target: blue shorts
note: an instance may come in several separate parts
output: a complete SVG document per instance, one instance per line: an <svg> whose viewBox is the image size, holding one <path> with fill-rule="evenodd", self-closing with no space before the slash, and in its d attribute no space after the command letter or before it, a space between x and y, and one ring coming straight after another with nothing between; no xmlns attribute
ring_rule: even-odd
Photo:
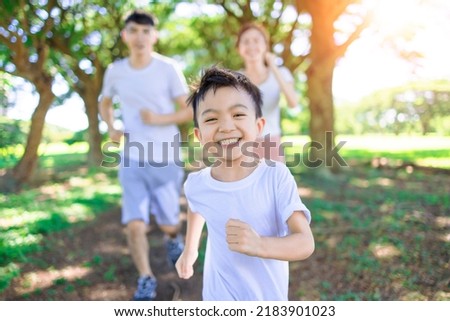
<svg viewBox="0 0 450 321"><path fill-rule="evenodd" d="M119 178L122 188L122 224L127 224L131 221L136 220L141 220L148 224L150 223L150 213L154 215L159 225L177 225L179 222L179 215L180 209L179 200L182 182L184 177L184 171L182 167L173 163L160 167L156 167L146 163L142 164L140 168L138 161L127 160L127 162L121 162L119 170ZM128 163L129 166L124 167L123 163Z"/></svg>

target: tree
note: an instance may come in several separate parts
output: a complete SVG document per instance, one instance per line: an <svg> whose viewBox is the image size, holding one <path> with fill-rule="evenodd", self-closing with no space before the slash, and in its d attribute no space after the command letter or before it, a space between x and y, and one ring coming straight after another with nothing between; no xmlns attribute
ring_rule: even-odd
<svg viewBox="0 0 450 321"><path fill-rule="evenodd" d="M108 64L123 51L118 46L120 26L123 13L131 7L124 0L112 3L100 1L91 1L89 2L57 3L55 8L59 13L60 21L53 34L48 40L53 49L59 53L57 68L69 85L82 99L85 105L89 125L87 138L89 143L88 162L89 166L98 166L102 159L101 146L102 138L99 131L98 104L98 99L102 86L103 75Z"/></svg>
<svg viewBox="0 0 450 321"><path fill-rule="evenodd" d="M437 125L439 121L450 115L450 83L447 81L425 81L423 82L413 82L397 87L377 91L358 102L357 107L349 118L355 117L364 128L366 132L379 133L393 133L398 135L403 132L409 132L425 134L438 131Z"/></svg>
<svg viewBox="0 0 450 321"><path fill-rule="evenodd" d="M332 166L332 170L338 170L337 165L329 158L333 155L331 152L335 145L334 139L330 139L327 133L334 133L334 106L332 90L333 73L337 60L343 56L351 43L358 38L370 21L368 11L362 6L358 5L360 1L342 0L333 1L325 0L296 0L298 12L306 12L311 16L310 51L307 56L310 65L306 68L307 82L307 94L309 99L310 119L310 131L311 141L319 143L324 148L311 150L313 158L323 160L327 166ZM355 21L353 31L346 35L346 40L339 44L336 42L337 22L345 18Z"/></svg>
<svg viewBox="0 0 450 321"><path fill-rule="evenodd" d="M321 167L330 166L334 172L338 170L338 164L332 161L332 151L335 145L333 136L326 133L334 134L334 107L332 89L333 73L337 60L343 56L351 43L358 38L370 21L368 13L364 6L360 5L358 0L297 0L294 4L287 1L276 1L258 2L249 0L239 2L222 0L218 2L226 12L228 24L224 24L224 28L232 29L246 22L256 20L260 22L270 31L272 44L288 68L293 72L304 70L307 78L307 95L309 99L310 118L309 127L309 133L315 148L311 148L309 159L321 162ZM335 34L339 32L335 25L341 18L353 25L353 31L345 34L345 41L337 43ZM283 13L295 7L297 16L286 23L283 19ZM294 39L308 38L308 44L302 43L306 48L294 49ZM236 29L232 32L236 35Z"/></svg>
<svg viewBox="0 0 450 321"><path fill-rule="evenodd" d="M39 102L33 114L24 153L15 167L5 175L0 188L4 191L16 191L26 182L30 179L37 165L39 147L45 122L45 117L55 97L52 91L52 85L55 73L49 66L50 48L46 41L56 21L51 16L47 18L47 13L43 8L52 6L56 1L50 1L44 6L27 4L22 2L13 5L12 2L6 2L5 8L0 11L0 46L3 58L0 64L0 70L28 80L34 85L39 95Z"/></svg>
<svg viewBox="0 0 450 321"><path fill-rule="evenodd" d="M58 69L74 91L78 93L85 103L89 123L88 132L89 149L88 162L91 166L98 166L102 161L101 144L102 138L99 131L98 104L98 98L101 92L104 73L109 63L124 56L126 48L120 39L120 32L123 25L123 19L125 14L134 8L130 1L120 0L112 2L99 1L79 2L63 5L58 3L58 8L61 12L61 21L49 41L52 47L62 55L60 59L63 63L58 65ZM153 4L151 10L161 22L165 22L175 7L174 3Z"/></svg>

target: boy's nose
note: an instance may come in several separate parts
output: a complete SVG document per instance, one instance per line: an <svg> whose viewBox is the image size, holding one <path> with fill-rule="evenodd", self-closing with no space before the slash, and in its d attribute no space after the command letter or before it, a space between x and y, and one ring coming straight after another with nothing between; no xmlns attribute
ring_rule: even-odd
<svg viewBox="0 0 450 321"><path fill-rule="evenodd" d="M235 127L234 123L232 119L227 117L227 118L221 120L219 126L219 130L223 132L227 132L232 130L236 128Z"/></svg>

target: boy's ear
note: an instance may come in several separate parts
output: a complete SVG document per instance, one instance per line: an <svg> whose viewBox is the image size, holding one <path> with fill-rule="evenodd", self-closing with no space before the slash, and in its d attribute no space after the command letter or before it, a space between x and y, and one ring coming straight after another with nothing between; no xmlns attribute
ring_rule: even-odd
<svg viewBox="0 0 450 321"><path fill-rule="evenodd" d="M197 129L195 126L194 130L194 134L197 139L201 142L201 136L202 138L201 133L198 127Z"/></svg>
<svg viewBox="0 0 450 321"><path fill-rule="evenodd" d="M259 138L262 134L266 121L264 117L261 117L256 120L257 123L256 123L258 131L258 136Z"/></svg>

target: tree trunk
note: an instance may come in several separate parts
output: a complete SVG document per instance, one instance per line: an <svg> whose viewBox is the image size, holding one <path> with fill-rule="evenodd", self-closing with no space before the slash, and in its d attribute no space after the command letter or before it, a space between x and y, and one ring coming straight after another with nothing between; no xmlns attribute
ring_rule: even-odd
<svg viewBox="0 0 450 321"><path fill-rule="evenodd" d="M98 106L98 93L92 90L88 90L83 98L86 108L86 112L88 119L88 141L89 145L88 160L88 165L95 167L100 165L102 160L102 155L101 148L102 138L99 129Z"/></svg>
<svg viewBox="0 0 450 321"><path fill-rule="evenodd" d="M23 185L31 180L37 166L38 158L38 149L42 138L46 115L54 99L54 95L51 89L51 81L49 78L44 84L36 85L39 96L39 102L31 118L31 124L24 153L15 167L5 175L0 185L0 189L5 192L17 192Z"/></svg>
<svg viewBox="0 0 450 321"><path fill-rule="evenodd" d="M334 140L334 113L332 91L332 81L334 66L334 62L330 62L316 65L311 65L307 72L307 79L310 114L310 123L309 121L310 130L311 146L309 154L309 165L313 167L326 167L332 169L333 172L338 170L336 164L332 158L333 154L332 151L335 145Z"/></svg>
<svg viewBox="0 0 450 321"><path fill-rule="evenodd" d="M334 140L334 110L332 88L333 75L336 59L335 55L336 47L334 37L334 20L329 14L330 7L328 2L320 1L314 4L308 2L308 10L312 18L311 38L310 65L306 72L307 75L308 93L310 113L310 130L311 146L309 154L309 165L315 168L326 168L336 172L338 171L337 163L332 160L333 156Z"/></svg>

